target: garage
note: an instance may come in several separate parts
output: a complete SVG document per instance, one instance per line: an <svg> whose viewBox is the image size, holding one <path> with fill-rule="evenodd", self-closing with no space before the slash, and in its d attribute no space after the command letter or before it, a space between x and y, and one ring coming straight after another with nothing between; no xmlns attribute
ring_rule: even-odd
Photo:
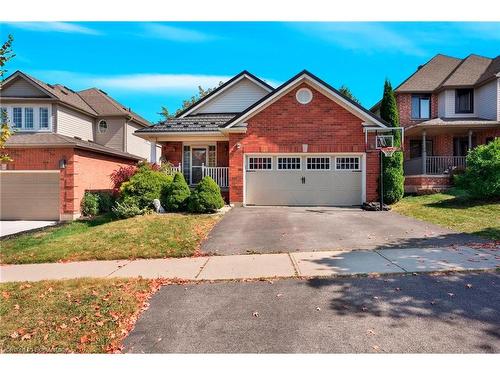
<svg viewBox="0 0 500 375"><path fill-rule="evenodd" d="M245 205L278 205L301 206L346 206L361 205L364 200L365 193L364 188L364 154L321 154L315 155L279 154L273 155L255 154L245 156Z"/></svg>
<svg viewBox="0 0 500 375"><path fill-rule="evenodd" d="M0 220L59 220L60 189L59 184L59 170L51 171L32 171L25 170L21 171L0 171Z"/></svg>

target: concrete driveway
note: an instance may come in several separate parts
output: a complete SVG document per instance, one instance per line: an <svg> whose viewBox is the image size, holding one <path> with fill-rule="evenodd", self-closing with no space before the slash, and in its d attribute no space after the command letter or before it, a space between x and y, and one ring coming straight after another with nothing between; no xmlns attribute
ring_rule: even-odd
<svg viewBox="0 0 500 375"><path fill-rule="evenodd" d="M233 254L287 252L298 251L357 250L370 250L392 248L406 248L448 246L485 241L477 237L460 233L428 223L403 216L393 212L368 212L357 208L309 207L237 207L228 212L210 233L207 239L202 245L201 250L206 253L226 255Z"/></svg>
<svg viewBox="0 0 500 375"><path fill-rule="evenodd" d="M353 278L292 280L249 282L227 282L163 286L150 301L150 308L141 315L134 329L124 342L126 352L139 353L377 353L499 353L500 303L499 295L500 275L493 273L440 276L425 275L370 278Z"/></svg>
<svg viewBox="0 0 500 375"><path fill-rule="evenodd" d="M0 237L2 237L14 234L30 231L50 226L57 224L57 221L33 221L18 220L14 221L0 221Z"/></svg>

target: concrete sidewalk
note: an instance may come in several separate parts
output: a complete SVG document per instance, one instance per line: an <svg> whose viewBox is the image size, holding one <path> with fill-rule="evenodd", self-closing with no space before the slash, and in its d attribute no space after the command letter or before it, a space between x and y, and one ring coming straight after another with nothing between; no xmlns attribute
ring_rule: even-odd
<svg viewBox="0 0 500 375"><path fill-rule="evenodd" d="M215 280L248 279L301 276L306 277L325 277L339 275L347 275L377 273L381 274L390 273L425 272L464 270L492 270L500 267L500 248L486 249L478 249L463 247L398 249L390 249L371 251L344 251L302 252L275 254L241 255L186 258L102 261L16 265L4 265L0 267L0 282L25 281L35 281L51 279L63 279L85 277L118 277L177 278L196 281L201 280Z"/></svg>

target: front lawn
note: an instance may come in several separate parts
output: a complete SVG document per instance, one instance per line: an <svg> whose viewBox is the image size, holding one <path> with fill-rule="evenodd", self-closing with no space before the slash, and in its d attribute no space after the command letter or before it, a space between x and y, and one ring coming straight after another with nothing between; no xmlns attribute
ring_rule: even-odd
<svg viewBox="0 0 500 375"><path fill-rule="evenodd" d="M147 299L157 287L158 283L141 279L77 279L79 280L8 283L0 284L0 314L1 318L0 333L0 353L66 353L70 352L91 353L115 352L120 350L120 343L133 326Z"/></svg>
<svg viewBox="0 0 500 375"><path fill-rule="evenodd" d="M169 214L159 215L151 214L123 220L114 220L109 216L98 217L91 220L76 221L57 227L48 228L38 232L23 235L0 241L0 260L3 264L93 260L175 257L192 256L199 249L199 245L220 218L220 215L201 215Z"/></svg>
<svg viewBox="0 0 500 375"><path fill-rule="evenodd" d="M475 200L469 199L463 191L456 189L451 189L445 193L440 193L428 195L414 196L409 196L405 197L399 202L391 207L397 212L404 215L431 222L460 232L473 234L488 238L495 240L500 240L500 201L496 200Z"/></svg>

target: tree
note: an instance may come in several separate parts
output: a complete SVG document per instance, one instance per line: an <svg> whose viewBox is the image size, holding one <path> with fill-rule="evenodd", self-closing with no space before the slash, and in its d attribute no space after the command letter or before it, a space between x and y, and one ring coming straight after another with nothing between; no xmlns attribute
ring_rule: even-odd
<svg viewBox="0 0 500 375"><path fill-rule="evenodd" d="M381 156L383 159L383 169L382 174L384 189L383 199L385 203L392 204L400 200L404 194L403 152L397 150L391 157ZM390 82L386 79L384 86L384 90L383 97L381 102L380 111L381 118L388 122L393 127L399 127L399 116L395 96ZM401 137L399 131L394 131L394 147L401 147Z"/></svg>
<svg viewBox="0 0 500 375"><path fill-rule="evenodd" d="M361 104L359 100L355 97L351 91L347 86L343 84L339 89L339 92L350 99L359 104Z"/></svg>
<svg viewBox="0 0 500 375"><path fill-rule="evenodd" d="M161 111L158 113L162 116L164 120L167 120L175 117L181 112L195 103L222 85L223 83L221 80L218 85L212 88L204 89L200 86L198 86L198 94L194 95L190 98L183 101L181 108L177 109L172 115L168 108L164 106L161 107Z"/></svg>
<svg viewBox="0 0 500 375"><path fill-rule="evenodd" d="M11 135L12 133L8 124L8 120L6 111L2 110L0 114L0 118L1 122L0 127L0 163L12 162L12 158L5 152L5 144ZM14 40L13 36L9 34L7 40L0 48L0 76L2 83L3 81L5 72L8 71L4 68L7 62L16 56L13 52L12 45Z"/></svg>

